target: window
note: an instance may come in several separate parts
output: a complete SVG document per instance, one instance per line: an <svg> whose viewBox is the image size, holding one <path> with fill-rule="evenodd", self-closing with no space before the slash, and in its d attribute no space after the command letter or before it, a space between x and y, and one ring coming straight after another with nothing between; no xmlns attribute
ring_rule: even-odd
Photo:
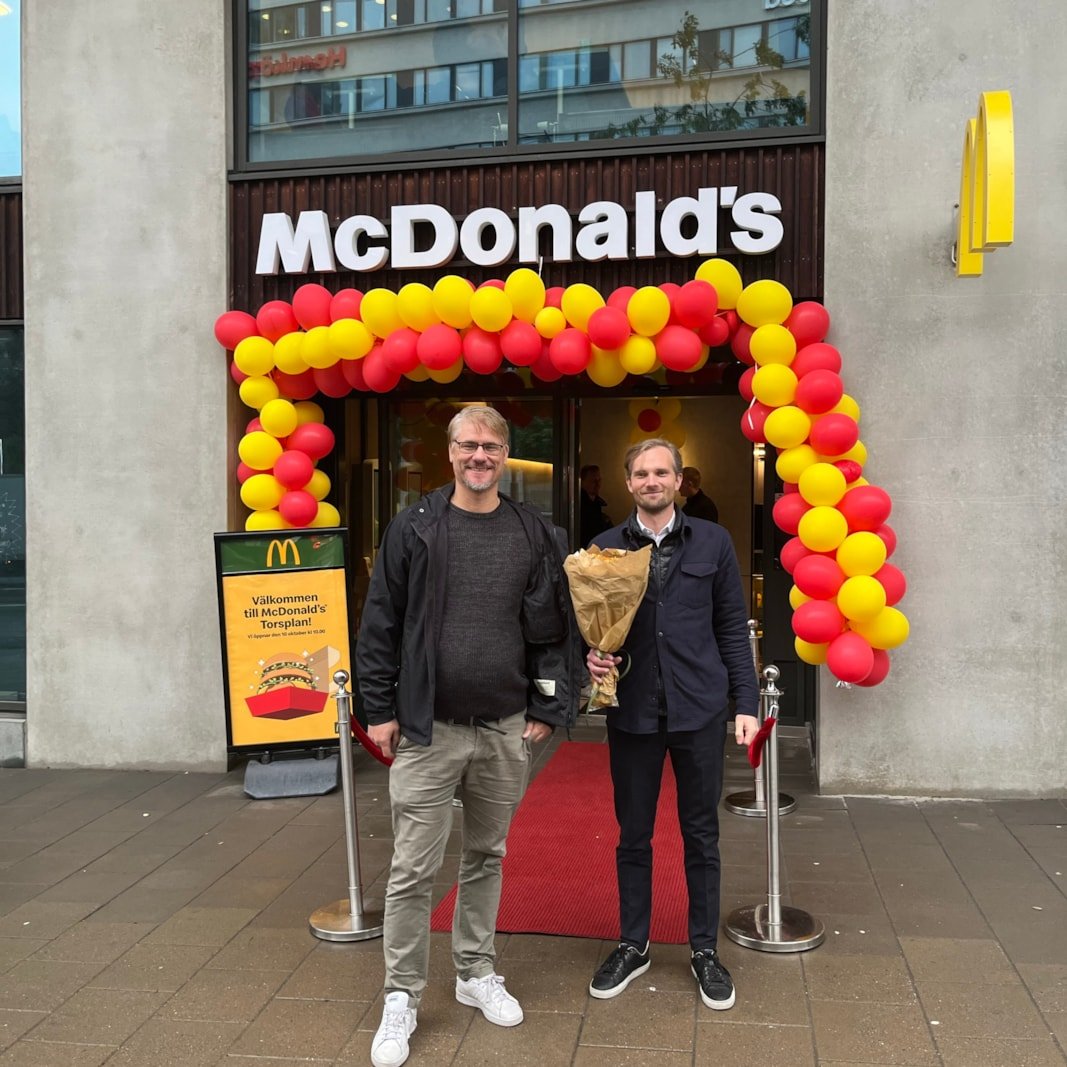
<svg viewBox="0 0 1067 1067"><path fill-rule="evenodd" d="M0 7L0 84L0 178L20 176L22 168L21 145L20 45L21 0L6 0L6 4Z"/></svg>
<svg viewBox="0 0 1067 1067"><path fill-rule="evenodd" d="M24 411L24 364L22 332L20 328L0 327L0 706L25 703L26 695L26 565L24 463L25 430Z"/></svg>

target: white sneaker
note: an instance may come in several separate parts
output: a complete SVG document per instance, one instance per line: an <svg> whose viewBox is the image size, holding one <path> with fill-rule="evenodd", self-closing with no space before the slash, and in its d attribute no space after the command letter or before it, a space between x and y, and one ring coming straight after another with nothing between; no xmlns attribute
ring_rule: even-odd
<svg viewBox="0 0 1067 1067"><path fill-rule="evenodd" d="M456 989L456 998L459 1003L480 1009L487 1020L497 1025L508 1027L520 1024L524 1018L523 1011L517 1000L506 991L503 977L495 974L491 974L482 978L473 978L465 981L457 976Z"/></svg>
<svg viewBox="0 0 1067 1067"><path fill-rule="evenodd" d="M398 991L386 995L382 1020L372 1042L371 1051L371 1061L374 1067L399 1067L407 1060L409 1053L409 1036L415 1031L417 1024L417 1009L408 1006L408 993Z"/></svg>

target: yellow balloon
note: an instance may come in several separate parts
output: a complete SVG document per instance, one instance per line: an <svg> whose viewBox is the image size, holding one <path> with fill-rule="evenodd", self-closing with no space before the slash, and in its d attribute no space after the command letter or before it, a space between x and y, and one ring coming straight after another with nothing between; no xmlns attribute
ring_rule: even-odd
<svg viewBox="0 0 1067 1067"><path fill-rule="evenodd" d="M684 447L687 439L686 431L682 427L677 424L670 424L660 430L657 435L670 442L680 449Z"/></svg>
<svg viewBox="0 0 1067 1067"><path fill-rule="evenodd" d="M325 472L315 469L307 484L302 488L317 500L323 500L330 490L331 486L331 480Z"/></svg>
<svg viewBox="0 0 1067 1067"><path fill-rule="evenodd" d="M848 536L848 525L844 515L834 507L826 506L815 506L801 516L798 526L798 536L805 547L816 552L827 552L838 548Z"/></svg>
<svg viewBox="0 0 1067 1067"><path fill-rule="evenodd" d="M432 369L428 368L429 377L434 381L441 384L446 384L455 381L461 373L464 365L462 356L449 367L442 370Z"/></svg>
<svg viewBox="0 0 1067 1067"><path fill-rule="evenodd" d="M249 407L259 410L269 401L275 399L279 396L279 391L275 382L270 377L256 376L251 376L242 381L239 387L239 394L242 401Z"/></svg>
<svg viewBox="0 0 1067 1067"><path fill-rule="evenodd" d="M832 506L837 504L846 492L847 484L843 473L831 464L820 462L816 462L807 467L800 475L798 485L799 493L808 504Z"/></svg>
<svg viewBox="0 0 1067 1067"><path fill-rule="evenodd" d="M758 327L768 324L782 324L792 311L793 301L788 289L782 283L767 279L754 282L744 288L737 302L737 313L742 320L753 327Z"/></svg>
<svg viewBox="0 0 1067 1067"><path fill-rule="evenodd" d="M780 364L769 364L757 369L752 378L751 386L753 394L757 400L771 407L778 407L791 404L795 398L798 380L796 375L790 368Z"/></svg>
<svg viewBox="0 0 1067 1067"><path fill-rule="evenodd" d="M397 294L396 311L405 326L420 332L441 321L433 307L433 294L429 286L414 281L403 286Z"/></svg>
<svg viewBox="0 0 1067 1067"><path fill-rule="evenodd" d="M866 575L858 575L845 579L837 593L837 605L842 614L851 621L862 621L872 619L886 607L886 593L884 587L874 577Z"/></svg>
<svg viewBox="0 0 1067 1067"><path fill-rule="evenodd" d="M803 604L813 599L800 591L800 590L795 584L790 588L788 599L791 607L795 610Z"/></svg>
<svg viewBox="0 0 1067 1067"><path fill-rule="evenodd" d="M732 263L723 259L712 259L706 261L699 266L695 274L696 278L707 282L715 288L718 295L718 306L721 311L735 308L744 285L740 273Z"/></svg>
<svg viewBox="0 0 1067 1067"><path fill-rule="evenodd" d="M537 273L528 268L518 268L510 273L505 282L504 292L511 302L515 317L527 322L533 323L538 312L544 307L546 290L543 281Z"/></svg>
<svg viewBox="0 0 1067 1067"><path fill-rule="evenodd" d="M818 461L818 456L810 445L802 444L795 447L782 451L777 458L775 466L776 472L783 482L798 483L801 475L805 469Z"/></svg>
<svg viewBox="0 0 1067 1067"><path fill-rule="evenodd" d="M240 487L240 498L246 506L255 510L267 510L276 508L286 490L272 474L256 474L247 479Z"/></svg>
<svg viewBox="0 0 1067 1067"><path fill-rule="evenodd" d="M330 333L331 327L321 326L315 326L305 334L301 353L304 361L309 367L323 369L330 367L337 363L339 356L330 343Z"/></svg>
<svg viewBox="0 0 1067 1067"><path fill-rule="evenodd" d="M369 330L379 338L384 338L394 331L403 328L404 324L397 309L397 295L390 290L382 288L370 289L363 297L360 306L360 317Z"/></svg>
<svg viewBox="0 0 1067 1067"><path fill-rule="evenodd" d="M298 424L298 417L296 409L293 403L287 399L277 398L266 403L262 408L259 416L261 425L268 435L273 435L274 438L285 438L295 430Z"/></svg>
<svg viewBox="0 0 1067 1067"><path fill-rule="evenodd" d="M795 637L794 644L797 655L802 661L811 665L820 665L825 663L827 658L828 643L812 643L804 641L800 637Z"/></svg>
<svg viewBox="0 0 1067 1067"><path fill-rule="evenodd" d="M309 422L314 422L323 423L325 419L324 411L320 405L309 400L295 402L294 407L297 413L298 425L302 425Z"/></svg>
<svg viewBox="0 0 1067 1067"><path fill-rule="evenodd" d="M405 377L412 381L421 382L429 380L429 369L424 365L420 364L410 371L404 373Z"/></svg>
<svg viewBox="0 0 1067 1067"><path fill-rule="evenodd" d="M655 365L657 357L654 343L649 338L639 335L631 335L624 343L619 352L620 363L629 374L642 375L649 373ZM636 402L643 406L644 401ZM630 416L635 418L636 414Z"/></svg>
<svg viewBox="0 0 1067 1067"><path fill-rule="evenodd" d="M279 338L274 347L274 354L275 364L280 371L289 374L299 374L304 372L309 368L303 356L303 346L305 335L302 331L294 331Z"/></svg>
<svg viewBox="0 0 1067 1067"><path fill-rule="evenodd" d="M249 532L284 529L290 526L276 509L252 511L245 520L245 530Z"/></svg>
<svg viewBox="0 0 1067 1067"><path fill-rule="evenodd" d="M439 279L433 288L432 295L433 309L442 322L458 329L465 328L471 324L470 302L473 294L472 288L466 280L454 275L446 275Z"/></svg>
<svg viewBox="0 0 1067 1067"><path fill-rule="evenodd" d="M238 456L247 466L259 471L266 471L271 469L283 450L281 443L271 433L262 430L251 432L243 436L238 445Z"/></svg>
<svg viewBox="0 0 1067 1067"><path fill-rule="evenodd" d="M906 616L895 607L886 607L871 619L850 621L849 627L869 641L872 647L887 650L897 647L907 640L910 630L910 625Z"/></svg>
<svg viewBox="0 0 1067 1067"><path fill-rule="evenodd" d="M238 343L235 349L233 358L237 368L247 375L253 376L264 375L274 368L275 362L274 345L264 337L258 336L251 336L245 338Z"/></svg>
<svg viewBox="0 0 1067 1067"><path fill-rule="evenodd" d="M309 525L313 528L330 527L340 526L341 523L340 514L337 508L331 504L323 501L319 503L318 511L315 517Z"/></svg>
<svg viewBox="0 0 1067 1067"><path fill-rule="evenodd" d="M825 414L843 414L847 415L859 423L861 410L860 407L853 397L844 393L838 403Z"/></svg>
<svg viewBox="0 0 1067 1067"><path fill-rule="evenodd" d="M850 534L836 546L836 560L842 571L849 577L860 575L873 575L884 565L887 555L887 548L885 542L873 532L862 531Z"/></svg>
<svg viewBox="0 0 1067 1067"><path fill-rule="evenodd" d="M567 321L562 311L554 307L545 307L535 315L534 325L541 337L549 340L556 336L567 327Z"/></svg>
<svg viewBox="0 0 1067 1067"><path fill-rule="evenodd" d="M854 461L862 467L866 464L868 457L867 449L862 441L857 441L853 447L841 455L832 457L835 461L848 460Z"/></svg>
<svg viewBox="0 0 1067 1067"><path fill-rule="evenodd" d="M627 317L635 333L647 337L651 337L661 332L666 325L670 315L670 301L666 294L656 286L645 286L637 290L629 299L626 310Z"/></svg>
<svg viewBox="0 0 1067 1067"><path fill-rule="evenodd" d="M627 372L616 353L604 350L592 345L592 355L586 370L588 376L595 384L604 388L610 388L619 384L625 379Z"/></svg>
<svg viewBox="0 0 1067 1067"><path fill-rule="evenodd" d="M756 364L762 366L772 363L790 365L796 354L796 342L791 332L783 326L773 323L757 327L750 339L749 350Z"/></svg>
<svg viewBox="0 0 1067 1067"><path fill-rule="evenodd" d="M375 337L362 321L355 319L339 319L328 326L328 347L337 359L352 360L363 358L372 349Z"/></svg>
<svg viewBox="0 0 1067 1067"><path fill-rule="evenodd" d="M657 404L657 409L660 415L662 422L667 423L675 420L680 417L682 409L681 401L675 397L662 397Z"/></svg>
<svg viewBox="0 0 1067 1067"><path fill-rule="evenodd" d="M484 286L472 294L469 305L470 313L475 324L480 328L488 332L500 332L513 318L512 304L505 292L493 286Z"/></svg>
<svg viewBox="0 0 1067 1067"><path fill-rule="evenodd" d="M768 442L778 448L785 449L796 447L806 441L811 427L810 417L800 408L790 405L785 405L776 409L767 416L764 427L764 436Z"/></svg>
<svg viewBox="0 0 1067 1067"><path fill-rule="evenodd" d="M561 301L561 308L566 319L573 326L585 331L592 313L605 305L604 297L593 287L583 283L577 283L567 287L564 291Z"/></svg>

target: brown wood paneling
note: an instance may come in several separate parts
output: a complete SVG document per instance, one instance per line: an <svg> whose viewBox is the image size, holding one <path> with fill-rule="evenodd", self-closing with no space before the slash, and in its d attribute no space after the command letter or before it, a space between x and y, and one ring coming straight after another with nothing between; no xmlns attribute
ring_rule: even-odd
<svg viewBox="0 0 1067 1067"><path fill-rule="evenodd" d="M694 194L699 187L737 185L740 193L758 190L774 193L782 203L783 242L774 253L756 257L723 253L737 264L746 282L771 277L785 284L797 299L821 298L823 289L823 201L824 145L808 144L681 151L639 156L522 160L480 165L445 166L361 174L253 179L230 184L232 307L254 311L268 299L289 299L300 285L314 280L333 290L351 286L364 290L378 286L396 289L413 279L431 283L443 272L461 273L475 282L506 275L512 264L488 269L472 265L459 255L446 267L433 271L381 271L370 274L341 273L260 277L253 273L262 214L282 210L294 217L302 210L326 210L332 225L357 212L388 221L393 204L438 203L460 220L478 207L497 207L516 219L518 206L559 202L575 215L585 204L601 199L617 201L632 211L634 192L655 189L660 207L673 198ZM585 281L606 294L618 286L685 282L693 276L697 261L665 255L657 259L603 262L544 263L543 276L549 286Z"/></svg>
<svg viewBox="0 0 1067 1067"><path fill-rule="evenodd" d="M20 187L0 187L0 321L21 320L23 316L23 258L22 223L22 193Z"/></svg>

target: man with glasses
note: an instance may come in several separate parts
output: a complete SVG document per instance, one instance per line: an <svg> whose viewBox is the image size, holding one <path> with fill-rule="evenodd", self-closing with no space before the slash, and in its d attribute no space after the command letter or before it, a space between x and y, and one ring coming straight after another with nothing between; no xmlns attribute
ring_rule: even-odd
<svg viewBox="0 0 1067 1067"><path fill-rule="evenodd" d="M395 849L386 893L384 922L385 1006L370 1054L374 1067L397 1067L406 1060L428 974L432 890L451 828L453 796L462 799L463 841L452 935L457 1001L479 1009L489 1022L510 1027L523 1022L523 1011L495 971L494 935L501 888L501 864L510 822L528 781L532 745L574 719L580 682L580 647L562 565L566 538L532 509L516 503L497 490L508 456L508 425L491 407L468 406L453 417L447 432L455 482L430 493L395 517L386 530L370 582L357 643L355 671L371 737L393 761L389 778Z"/></svg>

